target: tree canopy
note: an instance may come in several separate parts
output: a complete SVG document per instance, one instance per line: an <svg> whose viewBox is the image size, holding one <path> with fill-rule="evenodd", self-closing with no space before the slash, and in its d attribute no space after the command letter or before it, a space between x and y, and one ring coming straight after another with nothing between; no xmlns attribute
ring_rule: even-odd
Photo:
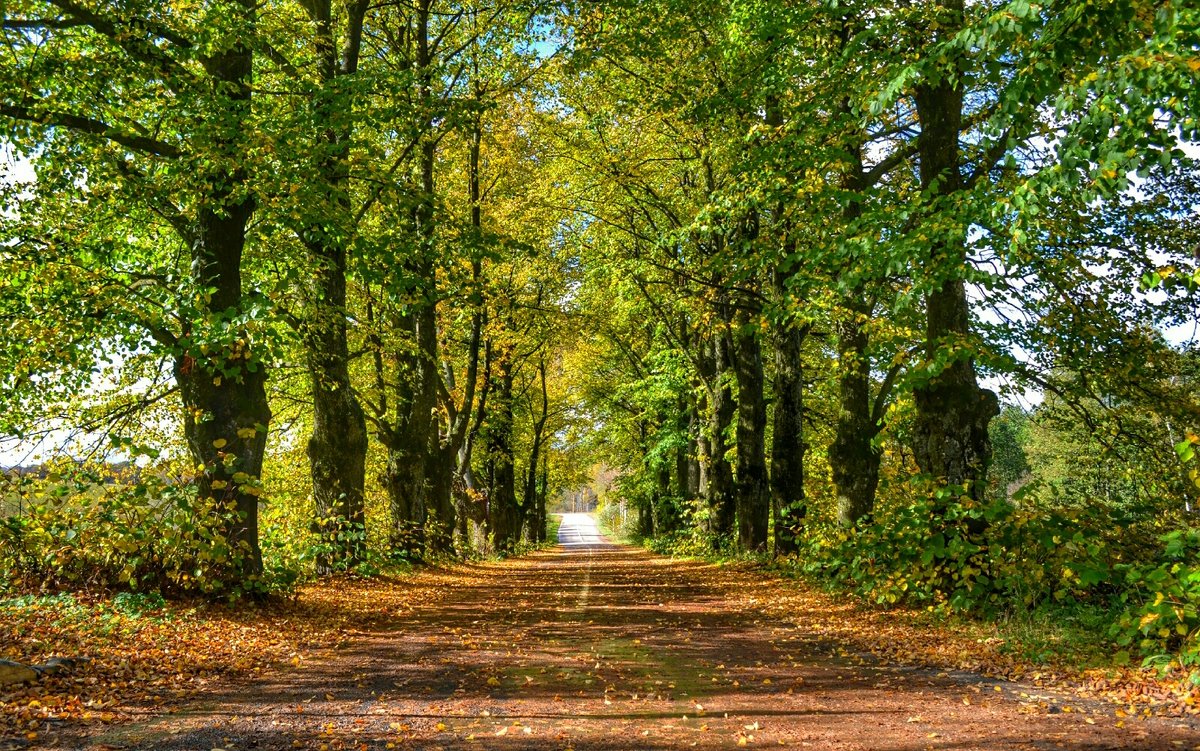
<svg viewBox="0 0 1200 751"><path fill-rule="evenodd" d="M904 600L982 610L1070 597L1106 603L1127 616L1117 636L1150 649L1197 644L1196 590L1173 571L1177 612L1107 580L1159 570L1196 531L1197 348L1200 11L1184 0L925 2L486 2L11 0L0 2L0 146L34 171L32 181L0 176L0 384L0 427L12 466L0 508L0 570L10 580L226 594L271 593L303 577L450 556L511 552L544 541L555 499L615 473L601 502L636 535L694 553L773 555L886 603Z"/></svg>

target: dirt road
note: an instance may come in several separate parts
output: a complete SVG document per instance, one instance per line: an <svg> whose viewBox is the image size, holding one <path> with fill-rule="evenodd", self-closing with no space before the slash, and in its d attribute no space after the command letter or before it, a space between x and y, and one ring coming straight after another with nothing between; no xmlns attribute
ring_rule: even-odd
<svg viewBox="0 0 1200 751"><path fill-rule="evenodd" d="M784 620L763 600L771 594L754 575L693 562L676 562L605 542L588 517L567 516L556 549L518 559L421 574L413 585L417 608L385 622L388 628L350 633L342 644L298 668L287 666L260 683L239 685L184 710L85 739L59 741L59 747L213 750L470 749L638 750L684 748L782 747L792 749L1200 749L1200 732L1175 720L1115 720L1112 707L1044 701L1022 689L971 676L882 665L816 637L799 611Z"/></svg>

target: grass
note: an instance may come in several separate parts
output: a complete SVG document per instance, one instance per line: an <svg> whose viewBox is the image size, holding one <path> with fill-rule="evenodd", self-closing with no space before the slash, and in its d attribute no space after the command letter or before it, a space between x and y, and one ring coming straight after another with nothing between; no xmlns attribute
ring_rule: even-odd
<svg viewBox="0 0 1200 751"><path fill-rule="evenodd" d="M992 622L998 634L1005 641L1000 651L1037 664L1068 665L1079 668L1112 666L1115 647L1106 635L1115 616L1113 612L1101 608L1082 605L1048 605L1031 611L1015 612L995 618Z"/></svg>
<svg viewBox="0 0 1200 751"><path fill-rule="evenodd" d="M554 513L552 514L547 514L547 534L546 539L548 544L557 544L559 530L561 526L562 518L561 514Z"/></svg>

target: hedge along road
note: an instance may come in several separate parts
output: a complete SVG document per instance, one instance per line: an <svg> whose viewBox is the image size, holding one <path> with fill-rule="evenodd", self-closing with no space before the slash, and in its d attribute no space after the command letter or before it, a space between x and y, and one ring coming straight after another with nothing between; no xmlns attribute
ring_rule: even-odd
<svg viewBox="0 0 1200 751"><path fill-rule="evenodd" d="M1115 721L1111 705L1027 694L1030 690L965 673L949 673L885 664L821 637L813 614L778 605L790 586L741 569L664 558L604 540L587 514L564 515L557 548L519 558L424 572L395 586L413 588L416 608L380 621L386 627L349 633L341 644L299 668L287 667L257 683L226 686L224 693L170 714L88 738L59 739L60 748L247 749L443 749L624 749L776 747L826 749L1171 749L1200 747L1200 728L1184 720Z"/></svg>

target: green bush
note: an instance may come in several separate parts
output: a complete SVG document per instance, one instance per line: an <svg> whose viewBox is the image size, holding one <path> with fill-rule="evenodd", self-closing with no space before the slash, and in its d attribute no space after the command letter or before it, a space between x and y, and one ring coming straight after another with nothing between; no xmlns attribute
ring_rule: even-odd
<svg viewBox="0 0 1200 751"><path fill-rule="evenodd" d="M68 476L33 482L23 479L18 490L21 500L14 513L0 520L0 578L10 589L29 591L84 588L206 594L232 594L279 590L295 582L294 567L273 557L263 577L239 582L228 574L237 569L241 552L230 545L220 529L223 510L210 499L198 499L194 488L147 472L135 482L112 482L81 468Z"/></svg>
<svg viewBox="0 0 1200 751"><path fill-rule="evenodd" d="M140 617L148 613L158 611L165 607L166 602L162 595L156 592L120 592L112 600L113 609L117 612L130 617Z"/></svg>
<svg viewBox="0 0 1200 751"><path fill-rule="evenodd" d="M693 499L682 504L681 525L679 529L641 542L649 549L660 554L678 557L705 557L715 555L725 556L733 554L734 549L733 540L728 537L717 537L708 531L708 522L711 512L706 502L702 499Z"/></svg>
<svg viewBox="0 0 1200 751"><path fill-rule="evenodd" d="M623 541L635 539L638 533L638 512L634 509L627 506L623 509L619 502L611 502L600 505L596 512L597 525L605 535L616 541Z"/></svg>
<svg viewBox="0 0 1200 751"><path fill-rule="evenodd" d="M1148 563L1123 565L1126 588L1120 599L1126 606L1111 630L1119 645L1136 648L1151 663L1163 663L1164 656L1178 660L1180 665L1193 670L1193 679L1200 679L1200 529L1176 530L1163 536L1157 560Z"/></svg>
<svg viewBox="0 0 1200 751"><path fill-rule="evenodd" d="M1019 510L1004 502L982 504L944 494L884 511L868 525L853 529L817 524L809 525L801 537L802 551L795 561L805 573L830 580L879 605L905 603L993 613L1014 608L1034 608L1046 600L1085 599L1104 596L1112 564L1092 522L1080 512L1049 511L1038 509Z"/></svg>
<svg viewBox="0 0 1200 751"><path fill-rule="evenodd" d="M905 604L990 615L1088 611L1122 651L1117 654L1118 663L1139 654L1148 665L1175 666L1193 671L1194 680L1200 681L1200 530L1188 527L1163 534L1160 527L1171 521L1124 520L1116 524L1110 511L1102 508L1047 508L1032 504L1017 507L1005 502L982 504L945 495L910 499L903 505L883 509L870 523L850 530L830 524L810 523L802 532L800 553L783 564L852 592L879 605Z"/></svg>

